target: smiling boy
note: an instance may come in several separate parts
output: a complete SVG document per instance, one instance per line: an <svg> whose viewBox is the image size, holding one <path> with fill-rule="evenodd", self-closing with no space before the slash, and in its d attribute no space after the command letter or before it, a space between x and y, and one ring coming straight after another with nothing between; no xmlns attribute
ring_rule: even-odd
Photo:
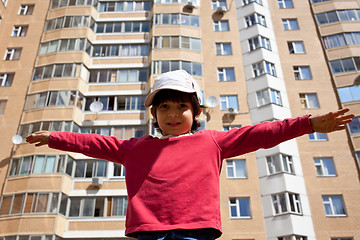
<svg viewBox="0 0 360 240"><path fill-rule="evenodd" d="M246 126L225 132L212 130L205 130L194 133L198 126L198 119L201 112L199 87L195 80L186 72L181 70L161 74L155 81L153 90L147 97L145 101L146 108L152 106L151 110L154 120L154 124L162 134L162 138L147 136L125 140L93 134L84 134L65 132L36 132L27 137L26 141L37 146L48 144L51 148L82 153L88 156L123 164L125 168L125 176L128 194L128 205L126 217L126 235L144 240L149 239L181 239L196 240L215 239L221 235L221 231L219 177L223 160L263 148L273 147L282 142L314 131L321 132L331 132L344 129L344 124L351 122L352 114L343 115L349 110L345 109L314 117L308 115L276 122L267 122L251 126Z"/></svg>

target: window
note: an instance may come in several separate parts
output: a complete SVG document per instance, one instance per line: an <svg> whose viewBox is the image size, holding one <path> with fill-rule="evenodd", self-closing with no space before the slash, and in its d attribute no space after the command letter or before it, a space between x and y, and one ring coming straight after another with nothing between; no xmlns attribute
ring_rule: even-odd
<svg viewBox="0 0 360 240"><path fill-rule="evenodd" d="M227 174L227 178L247 178L246 161L244 160L226 160Z"/></svg>
<svg viewBox="0 0 360 240"><path fill-rule="evenodd" d="M182 25L195 27L199 27L200 25L200 20L199 16L190 15L174 13L172 14L167 14L163 13L165 14L155 14L154 20L154 24L157 25Z"/></svg>
<svg viewBox="0 0 360 240"><path fill-rule="evenodd" d="M256 94L257 98L258 106L263 106L269 104L273 104L277 105L282 106L282 103L280 91L269 88L261 91L257 91Z"/></svg>
<svg viewBox="0 0 360 240"><path fill-rule="evenodd" d="M65 17L61 17L47 20L45 24L44 30L45 32L58 29L65 28L84 28L86 27L91 29L94 30L95 26L95 20L90 16L63 16Z"/></svg>
<svg viewBox="0 0 360 240"><path fill-rule="evenodd" d="M148 46L147 44L123 44L121 45L94 45L93 50L92 56L95 57L115 57L134 56L147 56L149 51Z"/></svg>
<svg viewBox="0 0 360 240"><path fill-rule="evenodd" d="M81 109L82 109L83 96L80 92L76 91L53 91L49 92L43 92L35 94L28 95L27 98L25 105L25 110L53 106L76 106Z"/></svg>
<svg viewBox="0 0 360 240"><path fill-rule="evenodd" d="M93 5L95 8L97 4L97 0L86 0L88 1L80 0L77 1L73 0L69 1L65 0L66 1L56 0L52 0L50 4L50 9L54 9L63 7L68 6L80 6Z"/></svg>
<svg viewBox="0 0 360 240"><path fill-rule="evenodd" d="M353 238L351 237L343 237L339 238L331 238L331 240L353 240Z"/></svg>
<svg viewBox="0 0 360 240"><path fill-rule="evenodd" d="M88 160L76 160L75 163L75 178L83 178L102 177L106 177L107 166L107 162L106 161L98 160L94 161Z"/></svg>
<svg viewBox="0 0 360 240"><path fill-rule="evenodd" d="M360 32L346 32L348 33L343 33L326 36L322 38L324 46L327 49L344 46L359 45L360 45Z"/></svg>
<svg viewBox="0 0 360 240"><path fill-rule="evenodd" d="M21 54L21 50L23 49L19 48L9 48L7 49L6 49L5 53L4 60L19 60Z"/></svg>
<svg viewBox="0 0 360 240"><path fill-rule="evenodd" d="M111 216L124 216L126 215L127 205L128 200L126 196L123 196L119 197L111 197Z"/></svg>
<svg viewBox="0 0 360 240"><path fill-rule="evenodd" d="M298 30L299 28L298 22L297 19L283 19L282 21L284 30Z"/></svg>
<svg viewBox="0 0 360 240"><path fill-rule="evenodd" d="M330 61L330 66L333 74L335 74L345 72L350 72L360 70L360 57L350 57L352 58L347 58Z"/></svg>
<svg viewBox="0 0 360 240"><path fill-rule="evenodd" d="M227 31L231 30L229 28L229 24L228 20L224 20L220 21L214 21L213 25L214 27L214 31L218 32L219 31Z"/></svg>
<svg viewBox="0 0 360 240"><path fill-rule="evenodd" d="M327 157L324 157L320 158L314 158L314 162L316 170L317 176L336 176L335 166L334 165L333 158Z"/></svg>
<svg viewBox="0 0 360 240"><path fill-rule="evenodd" d="M264 4L262 2L262 0L242 0L244 6L252 3L256 3L260 5Z"/></svg>
<svg viewBox="0 0 360 240"><path fill-rule="evenodd" d="M151 1L120 1L116 2L100 2L99 12L120 12L139 11L150 11L151 9Z"/></svg>
<svg viewBox="0 0 360 240"><path fill-rule="evenodd" d="M14 37L21 37L26 36L28 28L28 26L26 25L22 25L24 26L14 26L13 29L11 36Z"/></svg>
<svg viewBox="0 0 360 240"><path fill-rule="evenodd" d="M250 198L246 197L239 197L237 198L231 198L229 199L230 211L230 217L233 218L249 218L251 217L250 202Z"/></svg>
<svg viewBox="0 0 360 240"><path fill-rule="evenodd" d="M124 179L125 175L125 169L123 165L116 163L114 163L114 167L113 176L116 177L123 177Z"/></svg>
<svg viewBox="0 0 360 240"><path fill-rule="evenodd" d="M141 110L145 110L145 106L143 106L144 98L146 97L142 96L102 96L100 97L86 97L85 102L85 111L90 111L90 104L94 101L99 101L103 103L103 107L102 111L122 111Z"/></svg>
<svg viewBox="0 0 360 240"><path fill-rule="evenodd" d="M96 25L96 33L125 33L130 32L132 33L149 32L150 28L150 22L131 21L133 22L98 22Z"/></svg>
<svg viewBox="0 0 360 240"><path fill-rule="evenodd" d="M312 3L325 2L330 0L311 0L311 4Z"/></svg>
<svg viewBox="0 0 360 240"><path fill-rule="evenodd" d="M148 70L146 69L115 69L113 70L91 70L90 72L89 83L113 83L118 82L116 83L122 82L120 83L131 82L143 82L147 81L148 77Z"/></svg>
<svg viewBox="0 0 360 240"><path fill-rule="evenodd" d="M237 96L233 96L230 95L226 96L220 96L220 109L223 110L227 110L228 108L232 108L237 111L238 110L239 110L238 104L238 100Z"/></svg>
<svg viewBox="0 0 360 240"><path fill-rule="evenodd" d="M292 42L288 42L288 47L290 54L305 54L305 50L304 45L302 41L296 41Z"/></svg>
<svg viewBox="0 0 360 240"><path fill-rule="evenodd" d="M182 36L157 36L153 38L153 48L161 49L164 48L175 48L188 49L197 51L201 51L201 40L197 38L194 38Z"/></svg>
<svg viewBox="0 0 360 240"><path fill-rule="evenodd" d="M88 69L78 63L69 63L67 64L53 64L35 68L33 78L33 80L37 80L50 78L73 77L80 77L80 72L84 71L86 74L88 71Z"/></svg>
<svg viewBox="0 0 360 240"><path fill-rule="evenodd" d="M216 43L216 55L232 55L232 50L231 43Z"/></svg>
<svg viewBox="0 0 360 240"><path fill-rule="evenodd" d="M170 61L156 61L152 62L152 74L159 74L167 72L181 69L186 71L190 74L196 76L201 76L203 75L202 70L202 64L197 62L180 61L176 60L172 60Z"/></svg>
<svg viewBox="0 0 360 240"><path fill-rule="evenodd" d="M212 9L215 10L218 8L216 7L223 7L227 8L227 5L225 0L213 0L212 3Z"/></svg>
<svg viewBox="0 0 360 240"><path fill-rule="evenodd" d="M296 80L308 80L312 79L311 71L309 66L295 66L293 67L294 75Z"/></svg>
<svg viewBox="0 0 360 240"><path fill-rule="evenodd" d="M357 9L346 9L344 10L338 10L320 13L319 14L315 14L315 17L318 25L326 24L341 21L359 21L360 19L360 11Z"/></svg>
<svg viewBox="0 0 360 240"><path fill-rule="evenodd" d="M0 73L0 87L9 86L11 86L14 78L14 76L16 74L12 73Z"/></svg>
<svg viewBox="0 0 360 240"><path fill-rule="evenodd" d="M248 40L250 51L256 50L256 49L260 48L264 48L268 50L271 50L270 41L268 38L264 37L259 35L259 36L252 38Z"/></svg>
<svg viewBox="0 0 360 240"><path fill-rule="evenodd" d="M55 52L70 51L85 51L90 55L91 48L92 46L88 39L84 38L79 38L77 39L74 38L70 39L63 39L46 42L40 44L39 55L41 55Z"/></svg>
<svg viewBox="0 0 360 240"><path fill-rule="evenodd" d="M290 213L301 214L302 212L301 207L300 198L299 194L298 194L286 192L284 193L276 194L272 195L272 198L275 215L283 214L286 213Z"/></svg>
<svg viewBox="0 0 360 240"><path fill-rule="evenodd" d="M9 176L14 176L26 174L40 174L61 173L68 173L69 170L71 176L71 167L66 165L72 162L72 158L64 155L37 155L35 156L28 156L19 158L15 158L11 160L11 164L9 172ZM31 131L33 132L37 130Z"/></svg>
<svg viewBox="0 0 360 240"><path fill-rule="evenodd" d="M278 237L278 240L305 240L309 239L305 236L295 235L290 235L286 236Z"/></svg>
<svg viewBox="0 0 360 240"><path fill-rule="evenodd" d="M359 134L360 132L360 117L355 117L353 118L351 123L348 123L349 130L351 134Z"/></svg>
<svg viewBox="0 0 360 240"><path fill-rule="evenodd" d="M218 80L222 82L223 81L235 81L235 75L234 68L218 68L217 72L218 74Z"/></svg>
<svg viewBox="0 0 360 240"><path fill-rule="evenodd" d="M18 15L31 15L33 14L34 6L35 5L21 5L19 10Z"/></svg>
<svg viewBox="0 0 360 240"><path fill-rule="evenodd" d="M349 86L345 87L342 87L337 89L340 97L340 99L342 103L355 101L359 101L360 99L360 86Z"/></svg>
<svg viewBox="0 0 360 240"><path fill-rule="evenodd" d="M339 196L334 195L332 196L322 196L323 204L324 204L325 212L326 216L346 216L345 206L344 204L343 197L339 195Z"/></svg>
<svg viewBox="0 0 360 240"><path fill-rule="evenodd" d="M268 156L266 157L268 169L270 175L273 174L284 172L286 173L290 173L294 174L295 173L294 169L292 156L287 155L283 154L275 154L277 155Z"/></svg>
<svg viewBox="0 0 360 240"><path fill-rule="evenodd" d="M273 76L277 76L276 75L275 65L272 63L265 61L263 61L258 63L252 64L252 65L254 77L256 77L260 76L264 74L268 74Z"/></svg>
<svg viewBox="0 0 360 240"><path fill-rule="evenodd" d="M7 100L0 100L0 116L3 115L4 115L6 106Z"/></svg>
<svg viewBox="0 0 360 240"><path fill-rule="evenodd" d="M58 201L60 193L20 193L22 194L17 194L5 196L4 195L0 211L0 215L26 214L33 213L58 213Z"/></svg>
<svg viewBox="0 0 360 240"><path fill-rule="evenodd" d="M308 109L315 108L319 108L319 104L318 100L317 95L316 93L308 93L304 94L299 94L300 98L300 101L303 108Z"/></svg>
<svg viewBox="0 0 360 240"><path fill-rule="evenodd" d="M278 0L279 8L292 8L294 7L293 4L292 0Z"/></svg>
<svg viewBox="0 0 360 240"><path fill-rule="evenodd" d="M314 132L315 133L308 134L309 140L312 141L326 141L328 140L327 135L328 134L324 133Z"/></svg>
<svg viewBox="0 0 360 240"><path fill-rule="evenodd" d="M259 24L266 27L266 23L265 18L264 16L257 13L255 13L249 16L245 17L246 26L249 27L253 26L251 25Z"/></svg>
<svg viewBox="0 0 360 240"><path fill-rule="evenodd" d="M235 128L241 128L241 125L232 125L230 126L223 126L223 131L228 131Z"/></svg>

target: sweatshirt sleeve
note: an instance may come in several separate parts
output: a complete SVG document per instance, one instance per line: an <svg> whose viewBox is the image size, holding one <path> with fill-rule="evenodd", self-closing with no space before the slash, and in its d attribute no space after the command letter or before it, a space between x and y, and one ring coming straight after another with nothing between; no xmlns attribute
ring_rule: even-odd
<svg viewBox="0 0 360 240"><path fill-rule="evenodd" d="M313 132L309 118L310 115L300 117L287 119L282 121L266 122L230 130L226 132L219 132L213 131L213 138L218 145L222 152L223 158L233 157L255 151L261 148L271 148L285 141Z"/></svg>
<svg viewBox="0 0 360 240"><path fill-rule="evenodd" d="M123 152L122 144L127 140L121 140L115 137L111 137L95 134L89 134L66 132L59 132L53 131L50 135L48 146L55 149L66 151L81 153L88 156L107 160L122 163L122 158Z"/></svg>

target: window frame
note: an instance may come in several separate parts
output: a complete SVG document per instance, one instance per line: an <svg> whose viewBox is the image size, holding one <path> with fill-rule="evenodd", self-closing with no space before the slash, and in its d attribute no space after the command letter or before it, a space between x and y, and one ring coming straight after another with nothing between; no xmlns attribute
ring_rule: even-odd
<svg viewBox="0 0 360 240"><path fill-rule="evenodd" d="M317 93L299 93L300 103L301 104L303 109L319 109L320 107L320 103L318 98ZM316 100L316 105L317 106L312 106L313 103L315 103L314 101L311 101L314 100ZM312 97L312 99L312 100L311 99L308 97Z"/></svg>
<svg viewBox="0 0 360 240"><path fill-rule="evenodd" d="M237 95L220 95L220 110L225 111L226 111L230 108L234 108L237 112L239 110L238 97ZM224 109L223 103L224 104L226 105L226 108ZM236 103L235 107L234 105L233 107L232 103ZM233 98L233 100L229 99L232 98Z"/></svg>
<svg viewBox="0 0 360 240"><path fill-rule="evenodd" d="M305 45L304 47L304 42L302 41L288 41L287 43L290 55L291 54L306 54Z"/></svg>
<svg viewBox="0 0 360 240"><path fill-rule="evenodd" d="M322 195L322 200L325 212L325 216L328 217L348 217L345 204L344 200L343 195ZM336 213L336 209L334 205L335 204L334 201L335 198L339 198L337 199L341 200L341 206L344 213ZM328 198L328 200L323 199L325 198ZM326 210L330 210L330 214L328 211ZM325 207L328 206L328 208Z"/></svg>
<svg viewBox="0 0 360 240"><path fill-rule="evenodd" d="M11 86L14 80L15 74L14 72L10 73L0 73L0 87L4 87Z"/></svg>
<svg viewBox="0 0 360 240"><path fill-rule="evenodd" d="M232 67L226 67L224 68L219 68L217 69L217 73L218 81L221 82L232 82L236 81L235 73L235 69Z"/></svg>
<svg viewBox="0 0 360 240"><path fill-rule="evenodd" d="M287 155L282 153L277 153L279 154L269 155L271 156L266 156L267 167L267 171L269 176L284 173L295 175L295 169L294 165L293 158L291 155ZM278 165L281 169L276 169L277 167ZM276 161L278 161L277 165Z"/></svg>
<svg viewBox="0 0 360 240"><path fill-rule="evenodd" d="M7 48L5 52L4 59L2 60L7 61L12 61L19 60L21 55L22 49L23 48Z"/></svg>
<svg viewBox="0 0 360 240"><path fill-rule="evenodd" d="M272 104L279 106L283 106L282 101L281 92L278 90L270 88L267 88L256 92L257 107L260 107Z"/></svg>
<svg viewBox="0 0 360 240"><path fill-rule="evenodd" d="M20 6L18 11L18 15L32 15L35 7L35 4L23 4L21 5Z"/></svg>
<svg viewBox="0 0 360 240"><path fill-rule="evenodd" d="M247 179L248 177L247 173L246 160L244 159L229 159L231 160L226 160L226 175L228 179ZM239 175L238 173L239 171L242 172L241 176L237 176ZM238 163L240 164L235 164ZM232 175L231 173L232 171Z"/></svg>
<svg viewBox="0 0 360 240"><path fill-rule="evenodd" d="M25 37L27 34L28 29L29 25L14 25L13 28L11 35L11 37Z"/></svg>
<svg viewBox="0 0 360 240"><path fill-rule="evenodd" d="M285 9L294 8L294 5L292 0L278 0L278 5L280 9ZM289 3L289 7L288 5Z"/></svg>
<svg viewBox="0 0 360 240"><path fill-rule="evenodd" d="M217 21L214 21L213 24L213 29L215 32L219 32L230 31L230 27L229 22L228 20L221 20Z"/></svg>
<svg viewBox="0 0 360 240"><path fill-rule="evenodd" d="M250 197L230 197L229 200L229 213L230 219L248 219L252 218L251 208ZM245 212L249 214L247 215L242 215L242 210L246 207ZM234 209L235 207L236 215L237 216L233 216L232 213L232 209ZM245 204L247 205L245 206L243 206L242 203ZM242 200L245 200L245 202L242 202Z"/></svg>
<svg viewBox="0 0 360 240"><path fill-rule="evenodd" d="M310 80L314 79L312 77L311 69L310 66L293 66L293 68L295 80ZM308 73L309 77L306 77L307 73L304 73L307 71L308 71ZM305 72L303 71L306 69L308 69Z"/></svg>
<svg viewBox="0 0 360 240"><path fill-rule="evenodd" d="M280 192L282 193L272 194L271 197L273 209L273 215L276 216L287 214L289 214L302 215L303 213L301 203L301 199L300 194L289 192Z"/></svg>
<svg viewBox="0 0 360 240"><path fill-rule="evenodd" d="M232 46L231 42L220 42L215 44L216 50L216 55L219 56L228 56L233 55Z"/></svg>

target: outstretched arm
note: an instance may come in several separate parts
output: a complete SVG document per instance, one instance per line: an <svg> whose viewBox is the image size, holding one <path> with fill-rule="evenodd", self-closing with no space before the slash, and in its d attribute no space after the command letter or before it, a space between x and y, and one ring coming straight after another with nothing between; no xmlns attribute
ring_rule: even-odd
<svg viewBox="0 0 360 240"><path fill-rule="evenodd" d="M50 133L50 131L37 131L39 132L35 132L26 137L26 142L33 144L35 143L35 146L38 147L43 145L47 145L49 141Z"/></svg>
<svg viewBox="0 0 360 240"><path fill-rule="evenodd" d="M326 114L317 116L312 116L309 118L311 123L312 129L315 132L326 133L330 133L330 132L342 130L346 128L345 124L349 123L351 122L353 117L354 117L354 114L345 114L350 110L347 108L332 112L330 112Z"/></svg>

